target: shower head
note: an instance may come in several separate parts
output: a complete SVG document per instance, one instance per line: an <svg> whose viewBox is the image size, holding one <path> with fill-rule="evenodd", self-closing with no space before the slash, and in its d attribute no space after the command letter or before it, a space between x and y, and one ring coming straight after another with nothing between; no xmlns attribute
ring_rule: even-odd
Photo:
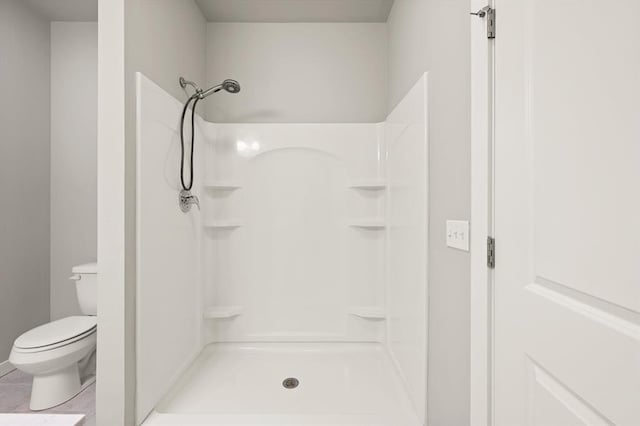
<svg viewBox="0 0 640 426"><path fill-rule="evenodd" d="M206 90L199 92L200 99L203 99L212 94L224 90L230 93L234 94L240 92L240 86L238 82L231 79L226 79L221 84L212 87Z"/></svg>
<svg viewBox="0 0 640 426"><path fill-rule="evenodd" d="M228 79L222 83L223 89L230 93L238 93L240 90L240 86L239 84L236 80Z"/></svg>

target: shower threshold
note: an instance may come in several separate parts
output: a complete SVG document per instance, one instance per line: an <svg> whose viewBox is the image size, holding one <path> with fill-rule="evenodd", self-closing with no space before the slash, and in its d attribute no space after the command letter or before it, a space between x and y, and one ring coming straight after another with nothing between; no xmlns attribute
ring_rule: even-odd
<svg viewBox="0 0 640 426"><path fill-rule="evenodd" d="M169 393L144 422L144 426L171 425L354 425L416 426L420 424L393 365L384 347L376 343L216 343L207 346Z"/></svg>

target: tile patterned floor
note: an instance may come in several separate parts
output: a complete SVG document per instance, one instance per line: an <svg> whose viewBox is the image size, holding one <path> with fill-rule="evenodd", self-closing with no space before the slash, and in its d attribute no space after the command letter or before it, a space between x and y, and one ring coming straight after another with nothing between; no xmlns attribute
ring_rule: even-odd
<svg viewBox="0 0 640 426"><path fill-rule="evenodd" d="M18 370L14 370L0 378L0 413L29 413L29 403L32 379L30 375L23 373ZM75 397L65 403L47 410L42 411L39 413L85 414L85 419L84 426L95 426L96 421L95 414L95 383L85 389Z"/></svg>

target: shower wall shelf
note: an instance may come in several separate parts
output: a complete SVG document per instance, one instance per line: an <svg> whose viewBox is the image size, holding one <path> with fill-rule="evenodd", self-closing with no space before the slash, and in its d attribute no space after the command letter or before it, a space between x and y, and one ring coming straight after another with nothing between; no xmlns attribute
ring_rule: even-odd
<svg viewBox="0 0 640 426"><path fill-rule="evenodd" d="M232 229L240 227L244 225L241 221L237 220L219 220L215 221L206 222L204 226L207 228L216 229Z"/></svg>
<svg viewBox="0 0 640 426"><path fill-rule="evenodd" d="M372 180L370 181L362 181L354 182L349 185L349 188L363 190L369 190L373 191L382 190L386 189L387 185L386 182L378 180Z"/></svg>
<svg viewBox="0 0 640 426"><path fill-rule="evenodd" d="M205 188L213 190L227 191L231 191L242 188L242 186L239 182L231 181L209 181L204 184Z"/></svg>
<svg viewBox="0 0 640 426"><path fill-rule="evenodd" d="M212 306L214 307L209 307L204 310L203 317L206 319L222 319L233 318L239 316L242 312L242 306Z"/></svg>
<svg viewBox="0 0 640 426"><path fill-rule="evenodd" d="M373 306L355 306L349 308L348 313L355 316L365 319L370 320L385 320L386 318L385 310L381 307Z"/></svg>
<svg viewBox="0 0 640 426"><path fill-rule="evenodd" d="M368 218L364 219L354 220L348 225L352 227L365 229L376 230L384 229L386 226L384 219L380 218Z"/></svg>

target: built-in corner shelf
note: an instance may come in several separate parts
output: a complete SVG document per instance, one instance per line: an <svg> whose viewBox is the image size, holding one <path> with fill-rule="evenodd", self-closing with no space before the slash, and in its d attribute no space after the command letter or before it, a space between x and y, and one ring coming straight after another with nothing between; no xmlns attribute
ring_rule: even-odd
<svg viewBox="0 0 640 426"><path fill-rule="evenodd" d="M243 226L242 222L238 220L216 220L214 221L210 221L205 223L205 228L216 229L234 229Z"/></svg>
<svg viewBox="0 0 640 426"><path fill-rule="evenodd" d="M384 229L386 225L384 219L380 218L364 218L362 219L352 220L348 226L365 229L376 230Z"/></svg>
<svg viewBox="0 0 640 426"><path fill-rule="evenodd" d="M384 309L382 307L372 306L354 306L349 308L348 313L355 316L365 319L370 320L384 320L386 317Z"/></svg>
<svg viewBox="0 0 640 426"><path fill-rule="evenodd" d="M242 306L213 306L205 309L203 316L206 319L224 319L233 318L239 316L242 312Z"/></svg>
<svg viewBox="0 0 640 426"><path fill-rule="evenodd" d="M235 181L227 181L218 180L214 181L209 181L205 182L204 187L208 189L222 191L231 191L242 188L242 186L239 182Z"/></svg>
<svg viewBox="0 0 640 426"><path fill-rule="evenodd" d="M369 190L373 191L384 190L387 186L386 182L379 180L371 180L367 181L362 181L352 182L349 186L349 188L363 190Z"/></svg>

